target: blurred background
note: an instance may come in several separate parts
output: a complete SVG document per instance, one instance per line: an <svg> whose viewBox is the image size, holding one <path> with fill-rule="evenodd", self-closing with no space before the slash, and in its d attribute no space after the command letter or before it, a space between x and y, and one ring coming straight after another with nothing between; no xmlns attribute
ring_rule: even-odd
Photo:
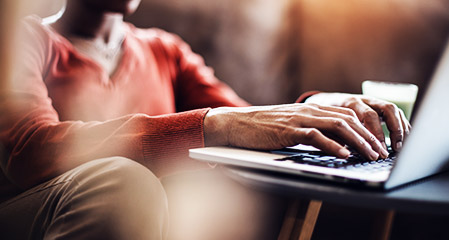
<svg viewBox="0 0 449 240"><path fill-rule="evenodd" d="M217 76L232 87L245 99L254 104L268 104L292 102L304 91L313 90L361 93L361 81L368 79L387 81L416 83L422 90L430 77L449 33L449 0L376 0L276 0L142 0L141 6L136 13L126 19L139 27L158 27L178 34L191 45L194 51L204 56L206 63L214 68ZM62 0L31 1L26 7L33 8L42 16L51 15L59 10Z"/></svg>
<svg viewBox="0 0 449 240"><path fill-rule="evenodd" d="M176 33L192 46L194 51L204 56L206 63L214 68L217 76L236 90L239 95L253 104L271 104L292 102L304 91L313 90L361 93L361 81L366 79L413 83L419 85L421 95L432 73L447 39L449 31L449 1L442 0L284 0L144 0L136 13L126 19L139 27L157 27ZM314 239L333 239L337 236L347 239L363 239L377 215L375 210L351 208L326 203L320 213ZM449 239L449 232L445 230L449 224L449 217L406 213L397 213L393 227L392 239ZM35 13L43 17L56 13L62 7L62 0L45 0L35 1L27 0L22 7L24 14Z"/></svg>

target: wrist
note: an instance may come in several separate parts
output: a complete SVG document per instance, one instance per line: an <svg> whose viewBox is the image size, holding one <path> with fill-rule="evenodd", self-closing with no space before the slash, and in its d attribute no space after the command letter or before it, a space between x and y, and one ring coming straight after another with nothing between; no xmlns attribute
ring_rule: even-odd
<svg viewBox="0 0 449 240"><path fill-rule="evenodd" d="M323 92L314 95L310 97L306 100L306 103L313 103L321 105L336 106L341 107L345 107L345 103L346 105L348 100L349 99L353 98L353 95L344 93L331 93Z"/></svg>
<svg viewBox="0 0 449 240"><path fill-rule="evenodd" d="M338 93L331 93L325 92L321 92L316 94L315 94L306 99L306 103L326 104L328 104L334 101L335 97Z"/></svg>
<svg viewBox="0 0 449 240"><path fill-rule="evenodd" d="M306 92L300 95L300 96L296 101L296 103L304 103L306 102L308 98L312 96L320 93L320 91L310 91Z"/></svg>
<svg viewBox="0 0 449 240"><path fill-rule="evenodd" d="M229 145L228 135L229 131L229 118L226 113L226 108L217 108L209 110L204 119L204 125L203 123L204 133L204 140L205 146L220 146Z"/></svg>

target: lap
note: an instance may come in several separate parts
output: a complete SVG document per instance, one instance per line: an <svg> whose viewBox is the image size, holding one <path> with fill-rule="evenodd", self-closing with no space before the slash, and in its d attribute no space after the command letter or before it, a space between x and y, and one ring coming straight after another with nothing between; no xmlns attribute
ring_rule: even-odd
<svg viewBox="0 0 449 240"><path fill-rule="evenodd" d="M109 239L119 238L117 231L122 231L121 226L127 231L131 231L135 228L141 228L145 221L149 222L147 228L151 230L151 225L159 229L152 229L153 232L166 234L166 206L166 198L165 193L158 179L147 169L135 162L124 158L115 157L111 158L100 159L89 162L71 170L49 181L32 188L7 201L0 204L0 235L9 239L38 239L47 238L54 239L56 234L66 239L74 238L93 239L100 234L104 237L108 238L107 232L117 234ZM134 219L137 223L123 221L130 218ZM89 234L91 237L83 237L83 234Z"/></svg>
<svg viewBox="0 0 449 240"><path fill-rule="evenodd" d="M183 173L163 178L162 185L150 171L141 165L131 160L122 158L108 158L91 161L65 173L60 176L33 188L5 202L0 205L0 236L5 236L9 239L52 238L47 234L68 234L65 228L69 219L71 228L86 229L86 220L94 226L96 221L102 224L96 226L97 232L88 234L101 234L104 239L106 232L111 232L111 227L104 224L106 218L127 220L113 223L131 231L139 232L143 229L148 229L145 233L167 231L167 219L165 210L167 202L170 216L170 239L196 240L207 239L275 239L278 234L287 204L287 200L281 197L247 188L231 180L218 169L210 169ZM78 240L81 234L78 230Z"/></svg>

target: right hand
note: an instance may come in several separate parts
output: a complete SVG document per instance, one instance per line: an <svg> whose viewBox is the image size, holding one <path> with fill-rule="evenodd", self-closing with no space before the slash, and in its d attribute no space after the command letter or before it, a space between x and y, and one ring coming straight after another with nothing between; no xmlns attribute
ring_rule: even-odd
<svg viewBox="0 0 449 240"><path fill-rule="evenodd" d="M378 139L361 124L353 110L347 108L326 106L307 103L250 107L226 107L211 109L205 117L204 126L205 142L206 146L228 145L254 149L272 150L299 144L305 144L314 146L332 155L342 158L347 158L351 153L344 147L344 143L353 148L365 157L372 160L388 157L388 153L382 146Z"/></svg>

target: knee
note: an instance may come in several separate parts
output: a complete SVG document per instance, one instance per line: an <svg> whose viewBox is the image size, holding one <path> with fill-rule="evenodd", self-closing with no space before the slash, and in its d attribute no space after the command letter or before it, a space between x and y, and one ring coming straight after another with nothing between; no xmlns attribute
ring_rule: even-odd
<svg viewBox="0 0 449 240"><path fill-rule="evenodd" d="M117 195L117 198L124 198L134 202L142 198L152 198L154 202L164 205L166 204L166 198L165 191L159 179L148 169L142 165L132 160L121 157L112 157L108 158L95 160L87 164L90 164L74 178L78 184L78 188L88 187L89 188L98 188L103 190L100 192L108 192Z"/></svg>
<svg viewBox="0 0 449 240"><path fill-rule="evenodd" d="M75 216L82 216L89 219L90 227L86 225L86 221L77 227L89 229L89 234L94 236L98 233L111 239L161 239L166 235L168 222L168 210L166 194L158 178L150 171L145 167L134 161L120 157L111 158L95 160L80 167L80 169L74 173L73 179L76 184L67 203L70 207L70 211L63 215L71 214Z"/></svg>
<svg viewBox="0 0 449 240"><path fill-rule="evenodd" d="M123 157L114 157L110 158L95 160L97 166L94 167L96 172L92 177L106 185L110 184L114 186L114 190L126 191L127 192L137 190L134 192L141 194L148 193L152 196L157 196L165 199L165 192L160 181L149 169L134 161Z"/></svg>
<svg viewBox="0 0 449 240"><path fill-rule="evenodd" d="M112 157L114 158L101 159L97 160L95 173L84 179L85 182L79 181L80 185L84 184L92 190L91 186L94 185L102 191L99 191L109 197L103 200L110 204L129 213L133 212L138 213L147 212L151 211L153 215L163 214L167 209L167 200L165 191L160 181L149 169L138 163L129 159L121 157Z"/></svg>

